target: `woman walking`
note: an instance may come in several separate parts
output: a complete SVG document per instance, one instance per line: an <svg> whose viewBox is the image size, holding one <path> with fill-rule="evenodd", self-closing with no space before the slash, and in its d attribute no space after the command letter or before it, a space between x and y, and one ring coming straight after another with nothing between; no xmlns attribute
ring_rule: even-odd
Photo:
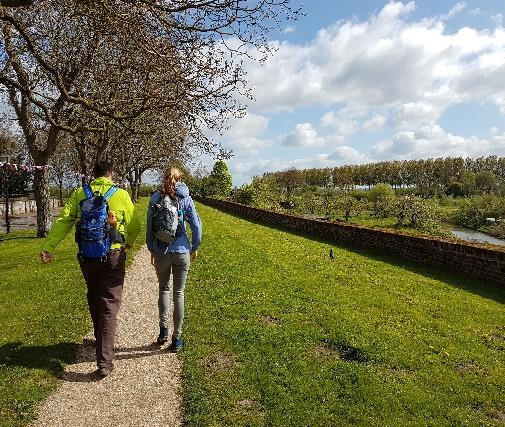
<svg viewBox="0 0 505 427"><path fill-rule="evenodd" d="M147 215L146 238L148 248L151 253L151 264L155 267L159 285L159 296L158 303L160 332L156 342L161 345L167 342L169 337L168 322L169 287L170 275L173 275L173 323L174 327L170 349L175 352L182 350L183 342L181 335L184 316L184 290L189 268L190 262L197 260L197 251L201 241L202 233L202 225L187 186L182 181L182 172L176 168L171 168L165 173L161 189L153 193L150 199ZM189 223L191 230L191 245L186 230L185 221Z"/></svg>

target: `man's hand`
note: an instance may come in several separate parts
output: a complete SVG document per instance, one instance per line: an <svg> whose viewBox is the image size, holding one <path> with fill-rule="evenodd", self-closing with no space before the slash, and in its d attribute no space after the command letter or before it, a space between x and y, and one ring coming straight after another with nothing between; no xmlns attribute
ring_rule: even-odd
<svg viewBox="0 0 505 427"><path fill-rule="evenodd" d="M191 251L190 255L190 259L192 263L193 262L197 260L198 255L198 251L196 249L195 251Z"/></svg>
<svg viewBox="0 0 505 427"><path fill-rule="evenodd" d="M45 264L47 263L51 263L54 259L54 255L52 253L45 251L41 251L39 255L40 261Z"/></svg>

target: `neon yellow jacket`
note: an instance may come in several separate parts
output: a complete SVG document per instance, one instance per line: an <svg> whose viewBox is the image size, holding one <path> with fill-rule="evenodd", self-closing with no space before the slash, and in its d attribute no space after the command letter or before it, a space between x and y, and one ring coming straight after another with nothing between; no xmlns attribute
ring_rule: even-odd
<svg viewBox="0 0 505 427"><path fill-rule="evenodd" d="M108 199L109 210L115 214L118 224L118 231L124 235L126 244L133 245L140 232L140 221L138 215L129 195L124 189L119 189ZM42 250L53 252L56 247L64 238L74 225L76 221L80 216L80 208L79 203L86 198L81 186L71 196L62 210L59 216L55 221L51 229L42 246ZM97 191L103 195L114 183L105 177L100 177L91 182L91 187L93 192ZM111 248L118 248L122 246L120 243L114 243Z"/></svg>

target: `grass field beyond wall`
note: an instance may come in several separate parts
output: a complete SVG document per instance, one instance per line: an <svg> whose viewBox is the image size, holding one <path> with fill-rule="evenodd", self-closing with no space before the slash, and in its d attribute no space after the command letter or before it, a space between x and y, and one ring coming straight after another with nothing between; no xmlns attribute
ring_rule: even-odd
<svg viewBox="0 0 505 427"><path fill-rule="evenodd" d="M245 221L202 205L197 205L204 224L204 238L197 262L192 265L186 291L185 349L183 353L184 411L189 426L424 426L503 425L505 417L505 290L369 252L358 252L334 246L335 261L329 259L330 244Z"/></svg>
<svg viewBox="0 0 505 427"><path fill-rule="evenodd" d="M55 261L51 264L43 265L37 260L42 240L35 238L36 231L27 231L0 235L0 427L22 426L31 418L35 405L52 391L59 383L57 376L62 370L64 365L74 360L75 352L83 337L91 328L86 299L86 288L76 258L76 246L73 240L73 230L55 250ZM147 199L143 199L137 206L142 219L144 219ZM143 232L129 256L130 262L132 256L145 240Z"/></svg>

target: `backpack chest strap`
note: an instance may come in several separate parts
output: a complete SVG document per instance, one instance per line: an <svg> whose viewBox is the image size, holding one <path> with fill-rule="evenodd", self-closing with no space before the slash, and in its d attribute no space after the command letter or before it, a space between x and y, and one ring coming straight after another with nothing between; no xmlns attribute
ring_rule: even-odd
<svg viewBox="0 0 505 427"><path fill-rule="evenodd" d="M113 186L111 186L103 196L106 201L108 201L112 195L116 193L118 190L118 186L117 188L114 184Z"/></svg>

